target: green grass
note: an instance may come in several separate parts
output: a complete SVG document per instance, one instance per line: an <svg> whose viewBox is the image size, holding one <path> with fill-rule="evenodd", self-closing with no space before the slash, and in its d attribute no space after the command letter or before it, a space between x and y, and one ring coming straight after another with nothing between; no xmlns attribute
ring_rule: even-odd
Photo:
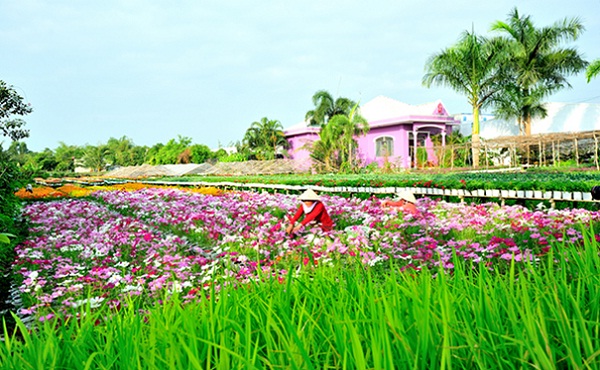
<svg viewBox="0 0 600 370"><path fill-rule="evenodd" d="M466 264L456 259L454 272L450 274L439 271L401 272L397 270L374 270L316 267L295 277L292 272L284 282L265 277L264 282L222 287L217 293L214 286L205 292L207 298L198 303L183 305L177 297L166 297L163 305L144 308L134 299L119 311L82 309L79 319L64 319L42 322L31 332L21 323L13 333L5 329L5 341L0 343L0 367L10 369L337 369L566 369L600 369L600 288L598 244L593 238L593 231L587 230L585 246L578 250L560 243L544 258L524 267L514 264L502 269L491 266Z"/></svg>

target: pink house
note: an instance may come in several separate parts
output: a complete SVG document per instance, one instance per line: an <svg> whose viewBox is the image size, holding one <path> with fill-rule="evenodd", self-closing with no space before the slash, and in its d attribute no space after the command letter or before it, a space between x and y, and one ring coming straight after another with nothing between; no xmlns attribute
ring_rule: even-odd
<svg viewBox="0 0 600 370"><path fill-rule="evenodd" d="M365 165L376 162L381 166L386 160L395 165L402 168L408 168L417 164L411 159L415 152L413 148L422 147L428 148L428 161L437 164L437 159L432 149L431 136L441 134L441 143L445 146L445 137L453 131L459 124L447 111L441 101L414 106L383 96L379 96L361 106L360 113L369 122L370 130L366 136L357 137L359 155ZM321 128L308 126L307 122L302 122L285 130L285 135L290 145L289 154L292 159L305 160L310 158L310 152L306 149L307 144L319 139L318 134Z"/></svg>

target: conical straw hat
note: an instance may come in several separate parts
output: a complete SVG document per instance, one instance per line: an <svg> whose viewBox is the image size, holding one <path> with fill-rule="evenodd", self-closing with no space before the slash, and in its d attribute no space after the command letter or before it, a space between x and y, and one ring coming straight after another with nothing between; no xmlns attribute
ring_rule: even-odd
<svg viewBox="0 0 600 370"><path fill-rule="evenodd" d="M403 192L399 192L398 195L399 199L402 199L410 203L416 204L416 200L414 196L411 192L407 191L401 191Z"/></svg>
<svg viewBox="0 0 600 370"><path fill-rule="evenodd" d="M309 189L299 196L299 199L303 201L320 201L320 197L311 189Z"/></svg>

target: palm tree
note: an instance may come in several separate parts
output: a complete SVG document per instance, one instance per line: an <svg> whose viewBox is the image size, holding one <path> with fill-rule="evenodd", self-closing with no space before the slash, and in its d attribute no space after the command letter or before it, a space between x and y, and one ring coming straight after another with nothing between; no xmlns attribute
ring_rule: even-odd
<svg viewBox="0 0 600 370"><path fill-rule="evenodd" d="M103 171L106 167L106 158L108 153L106 147L102 145L94 146L88 145L85 149L85 153L83 159L84 165L89 168L91 168L93 172L98 172Z"/></svg>
<svg viewBox="0 0 600 370"><path fill-rule="evenodd" d="M356 136L363 136L367 134L369 130L368 122L366 119L356 112L359 103L356 103L348 115L349 116L339 115L334 116L327 126L337 127L339 135L334 142L338 142L340 159L341 164L347 166L350 171L355 167L356 158L353 159L353 153L355 153L358 145L355 139Z"/></svg>
<svg viewBox="0 0 600 370"><path fill-rule="evenodd" d="M285 136L281 122L278 120L270 120L266 117L264 117L259 121L254 121L246 132L243 142L244 146L255 153L257 159L274 159L280 147L281 148L287 148L289 144Z"/></svg>
<svg viewBox="0 0 600 370"><path fill-rule="evenodd" d="M472 141L473 166L478 168L480 143L479 132L479 114L482 109L491 104L498 95L502 93L502 87L507 75L501 62L503 57L503 44L491 41L472 32L464 31L458 43L430 57L426 64L426 73L423 78L423 84L428 87L434 85L447 86L466 96L473 110Z"/></svg>
<svg viewBox="0 0 600 370"><path fill-rule="evenodd" d="M599 74L600 74L600 59L598 59L594 61L588 66L586 73L587 82L589 83L591 80L593 78Z"/></svg>
<svg viewBox="0 0 600 370"><path fill-rule="evenodd" d="M515 84L508 83L502 95L497 98L494 103L495 109L494 113L497 118L508 120L516 119L520 134L524 135L526 131L526 124L525 117L534 118L545 118L547 115L547 111L542 100L548 94L548 90L543 85L530 91L528 95L525 95L522 90L518 88Z"/></svg>
<svg viewBox="0 0 600 370"><path fill-rule="evenodd" d="M327 123L328 119L332 119L335 115L343 115L348 116L356 103L347 98L341 97L334 99L326 90L319 90L313 95L312 99L315 109L309 110L306 114L305 118L311 126L323 126Z"/></svg>
<svg viewBox="0 0 600 370"><path fill-rule="evenodd" d="M369 131L368 121L363 117L357 113L358 103L355 104L347 116L339 114L334 116L319 132L319 140L313 143L311 150L311 156L325 171L337 171L341 169L348 171L353 170L356 166L356 157L352 157L358 146L354 137L364 135Z"/></svg>
<svg viewBox="0 0 600 370"><path fill-rule="evenodd" d="M112 165L123 166L129 166L137 164L135 161L133 147L134 149L135 145L131 139L126 136L122 136L122 137L118 139L111 137L108 141L106 145L107 151L108 151L107 158L111 163Z"/></svg>
<svg viewBox="0 0 600 370"><path fill-rule="evenodd" d="M55 170L60 171L75 171L75 163L76 159L79 159L85 155L85 148L74 145L68 145L61 141L58 146L54 151L54 157L57 163L55 169Z"/></svg>
<svg viewBox="0 0 600 370"><path fill-rule="evenodd" d="M544 98L556 91L565 87L571 87L566 78L567 75L578 73L586 67L587 63L574 48L560 48L561 41L576 40L584 29L578 18L562 20L548 27L536 28L529 16L521 16L515 7L510 13L507 22L498 21L493 24L491 29L507 35L498 39L506 45L508 53L505 64L510 70L512 78L507 79L508 88L515 99L516 117L522 123L525 136L531 134L531 121L536 115L542 117L546 115L545 109L541 103Z"/></svg>

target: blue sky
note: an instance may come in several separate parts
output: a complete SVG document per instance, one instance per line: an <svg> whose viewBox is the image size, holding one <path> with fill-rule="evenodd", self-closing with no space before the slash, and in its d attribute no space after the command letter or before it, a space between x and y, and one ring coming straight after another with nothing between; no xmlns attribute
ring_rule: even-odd
<svg viewBox="0 0 600 370"><path fill-rule="evenodd" d="M33 107L35 112L25 117L31 136L25 140L30 150L54 149L62 142L71 145L98 145L113 137L128 136L135 144L149 146L183 136L210 147L226 146L241 139L251 123L265 117L278 120L286 127L302 121L306 112L313 108L311 96L320 89L364 103L381 94L411 104L420 104L441 99L451 113L469 112L470 108L465 98L447 87L424 88L421 83L426 61L431 55L455 43L463 31L473 29L479 34L488 35L492 21L506 19L515 2L501 1L354 1L350 0L256 1L141 1L137 0L71 1L0 0L0 79L13 86ZM565 17L579 17L587 29L574 45L589 60L600 58L600 0L522 0L518 2L519 13L530 14L536 26L547 26ZM569 79L574 88L554 95L549 101L600 103L600 78L588 84L581 73Z"/></svg>

